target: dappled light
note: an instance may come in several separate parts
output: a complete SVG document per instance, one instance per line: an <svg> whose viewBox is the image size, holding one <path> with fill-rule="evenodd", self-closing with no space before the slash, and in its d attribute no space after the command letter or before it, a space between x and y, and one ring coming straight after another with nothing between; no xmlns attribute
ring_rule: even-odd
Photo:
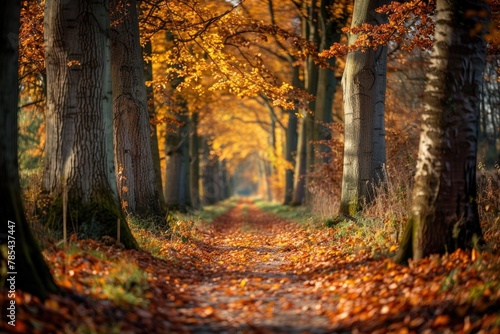
<svg viewBox="0 0 500 334"><path fill-rule="evenodd" d="M381 0L91 0L0 1L0 195L0 284L0 333L111 333L257 333L264 334L377 333L500 333L500 0L412 0L401 2Z"/></svg>
<svg viewBox="0 0 500 334"><path fill-rule="evenodd" d="M386 256L397 248L383 225L378 225L380 234L372 234L374 221L362 224L348 223L321 229L304 226L276 215L277 205L254 200L238 200L231 203L213 222L201 221L191 224L181 221L171 233L142 236L144 229L135 231L145 251L127 251L115 244L88 240L72 241L68 250L52 249L44 252L59 285L77 295L73 297L53 297L44 304L24 292L17 297L19 308L17 332L67 332L216 333L229 332L277 333L388 332L442 332L449 330L456 332L490 332L498 323L495 313L500 301L498 274L500 258L486 253L458 251L443 257L436 256L405 266L396 265Z"/></svg>

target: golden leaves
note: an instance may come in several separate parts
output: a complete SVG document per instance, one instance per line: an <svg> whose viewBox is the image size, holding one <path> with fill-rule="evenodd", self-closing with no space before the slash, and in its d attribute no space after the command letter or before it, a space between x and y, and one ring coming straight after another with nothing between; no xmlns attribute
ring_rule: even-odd
<svg viewBox="0 0 500 334"><path fill-rule="evenodd" d="M243 200L211 222L199 227L211 233L195 233L188 241L172 239L163 233L154 234L145 230L135 231L151 245L153 240L160 249L156 257L145 251L125 251L121 248L90 240L83 240L72 244L70 252L47 248L45 254L59 285L68 288L69 295L50 297L44 304L23 292L16 293L17 317L22 332L64 332L67 328L93 332L109 332L110 323L117 331L135 333L143 332L154 333L208 331L213 329L236 332L243 326L253 332L265 332L269 327L286 330L299 328L304 331L382 333L471 333L475 332L498 333L500 321L497 310L500 299L499 278L500 258L497 254L459 251L443 256L434 256L410 263L409 267L397 265L387 258L375 258L365 251L353 252L344 245L355 241L340 228L306 230L298 225L262 211L250 200Z"/></svg>
<svg viewBox="0 0 500 334"><path fill-rule="evenodd" d="M70 67L77 66L81 66L81 63L77 60L70 60L67 62L67 66Z"/></svg>

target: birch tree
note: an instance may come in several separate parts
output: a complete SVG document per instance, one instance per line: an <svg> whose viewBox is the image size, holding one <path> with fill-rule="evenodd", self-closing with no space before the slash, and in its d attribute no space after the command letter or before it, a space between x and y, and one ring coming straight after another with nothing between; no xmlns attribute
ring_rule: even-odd
<svg viewBox="0 0 500 334"><path fill-rule="evenodd" d="M485 34L488 22L489 10L485 1L459 0L436 0L436 24L433 48L427 78L420 141L411 215L402 238L399 252L395 258L396 262L405 262L411 258L418 260L431 254L451 252L459 248L470 248L484 242L479 221L476 197L476 163L481 91L486 50Z"/></svg>
<svg viewBox="0 0 500 334"><path fill-rule="evenodd" d="M340 213L344 215L352 215L360 209L364 201L368 202L371 198L370 191L375 183L383 178L382 167L385 162L385 140L384 107L386 78L387 46L381 46L376 49L361 50L353 51L348 54L342 81L344 101L345 132L344 145L344 159ZM366 23L382 23L383 17L374 10L384 4L386 0L355 0L351 29ZM350 46L356 42L358 35L350 33L349 40Z"/></svg>

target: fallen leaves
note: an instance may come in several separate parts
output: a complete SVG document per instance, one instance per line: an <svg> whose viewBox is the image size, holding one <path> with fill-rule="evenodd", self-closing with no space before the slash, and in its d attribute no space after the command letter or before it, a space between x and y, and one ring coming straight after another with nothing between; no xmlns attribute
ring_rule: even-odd
<svg viewBox="0 0 500 334"><path fill-rule="evenodd" d="M496 254L458 251L444 256L433 256L401 267L387 258L374 258L372 251L362 249L353 253L349 235L334 237L336 229L305 230L297 225L261 211L250 202L244 202L231 209L214 221L197 227L202 233L187 231L188 238L148 235L149 242L158 246L158 258L144 251L129 251L90 240L78 241L70 253L57 250L47 251L46 256L59 285L70 293L65 296L53 296L44 303L22 292L15 298L19 308L17 333L78 332L105 333L197 333L241 332L252 333L329 333L333 332L374 333L430 333L443 332L466 333L500 333L500 257Z"/></svg>

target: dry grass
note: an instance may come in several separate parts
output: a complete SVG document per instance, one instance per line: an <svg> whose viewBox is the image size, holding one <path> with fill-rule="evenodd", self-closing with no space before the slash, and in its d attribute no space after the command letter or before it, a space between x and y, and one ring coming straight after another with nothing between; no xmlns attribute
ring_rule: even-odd
<svg viewBox="0 0 500 334"><path fill-rule="evenodd" d="M478 173L478 195L477 199L478 203L478 208L484 236L487 242L495 248L500 250L500 165L496 164L494 169L488 170L480 163Z"/></svg>
<svg viewBox="0 0 500 334"><path fill-rule="evenodd" d="M397 240L401 234L408 218L409 212L411 205L414 170L403 169L404 170L389 166L385 166L384 171L384 177L386 181L384 184L375 187L373 191L375 195L374 199L369 205L365 206L362 215L368 217L377 217L383 220L394 235L394 238Z"/></svg>
<svg viewBox="0 0 500 334"><path fill-rule="evenodd" d="M42 247L46 247L53 243L57 242L55 235L47 228L41 224L41 219L46 213L50 200L42 191L42 178L43 172L42 168L29 170L20 172L20 181L25 214L32 231L36 240L38 240Z"/></svg>

